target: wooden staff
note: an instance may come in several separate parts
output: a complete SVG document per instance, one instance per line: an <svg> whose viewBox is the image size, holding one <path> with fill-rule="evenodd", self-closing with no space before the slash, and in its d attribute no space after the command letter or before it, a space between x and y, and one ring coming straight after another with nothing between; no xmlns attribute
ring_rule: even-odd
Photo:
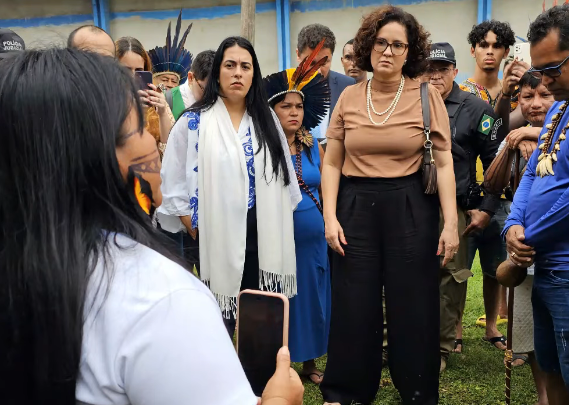
<svg viewBox="0 0 569 405"><path fill-rule="evenodd" d="M510 405L511 401L511 376L513 356L512 346L513 328L513 319L514 297L515 286L513 286L508 288L508 316L507 339L507 349L505 353L506 360L505 385L505 391L506 405ZM516 150L516 155L514 161L514 179L512 187L513 195L515 193L520 183L520 151L518 147Z"/></svg>

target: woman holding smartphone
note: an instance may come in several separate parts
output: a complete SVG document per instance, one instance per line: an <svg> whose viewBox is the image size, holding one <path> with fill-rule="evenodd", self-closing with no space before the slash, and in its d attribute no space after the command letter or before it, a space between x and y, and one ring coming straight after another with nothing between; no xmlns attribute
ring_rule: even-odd
<svg viewBox="0 0 569 405"><path fill-rule="evenodd" d="M183 260L168 250L160 233L153 227L146 211L149 203L161 204L158 152L153 138L146 130L133 76L111 58L73 49L51 49L25 52L3 61L0 76L0 132L3 146L0 150L0 204L0 372L2 405L101 405L210 405L257 404L259 400L253 393L226 332L214 295L186 268ZM287 347L278 353L277 370L263 393L263 405L301 405L303 388L298 377L291 369Z"/></svg>
<svg viewBox="0 0 569 405"><path fill-rule="evenodd" d="M168 134L175 121L174 117L162 91L165 87L159 88L152 83L148 83L148 89L139 91L142 101L147 106L146 115L146 129L153 135L156 140L161 156L165 149ZM121 37L115 42L116 50L116 56L119 62L130 70L134 77L140 72L148 72L151 78L152 64L149 56L142 45L136 38L130 37Z"/></svg>

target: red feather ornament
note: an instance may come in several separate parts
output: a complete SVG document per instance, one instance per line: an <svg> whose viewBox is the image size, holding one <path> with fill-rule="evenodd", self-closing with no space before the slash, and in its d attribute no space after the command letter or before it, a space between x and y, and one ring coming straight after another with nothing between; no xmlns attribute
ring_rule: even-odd
<svg viewBox="0 0 569 405"><path fill-rule="evenodd" d="M295 71L291 79L291 83L293 87L291 89L295 88L306 79L311 77L317 70L327 62L328 58L326 56L318 61L312 66L311 65L314 60L323 47L325 42L324 38L316 47L309 56L305 57L301 62L298 67Z"/></svg>

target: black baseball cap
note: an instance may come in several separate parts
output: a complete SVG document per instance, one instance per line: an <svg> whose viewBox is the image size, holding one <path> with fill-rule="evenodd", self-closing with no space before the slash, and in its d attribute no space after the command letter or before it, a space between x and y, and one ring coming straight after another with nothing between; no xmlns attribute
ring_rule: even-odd
<svg viewBox="0 0 569 405"><path fill-rule="evenodd" d="M453 48L449 43L445 42L441 42L437 43L432 43L429 56L427 59L429 61L442 61L450 63L456 66L455 52Z"/></svg>
<svg viewBox="0 0 569 405"><path fill-rule="evenodd" d="M25 50L25 44L22 38L13 31L9 29L4 28L0 28L0 59L3 59L15 53L20 52Z"/></svg>

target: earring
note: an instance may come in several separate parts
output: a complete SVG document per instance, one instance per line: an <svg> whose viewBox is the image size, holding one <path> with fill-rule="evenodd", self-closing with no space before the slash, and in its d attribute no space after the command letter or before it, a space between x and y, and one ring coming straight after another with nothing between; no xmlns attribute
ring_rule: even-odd
<svg viewBox="0 0 569 405"><path fill-rule="evenodd" d="M404 62L404 66L407 62L407 61L406 59Z"/></svg>

